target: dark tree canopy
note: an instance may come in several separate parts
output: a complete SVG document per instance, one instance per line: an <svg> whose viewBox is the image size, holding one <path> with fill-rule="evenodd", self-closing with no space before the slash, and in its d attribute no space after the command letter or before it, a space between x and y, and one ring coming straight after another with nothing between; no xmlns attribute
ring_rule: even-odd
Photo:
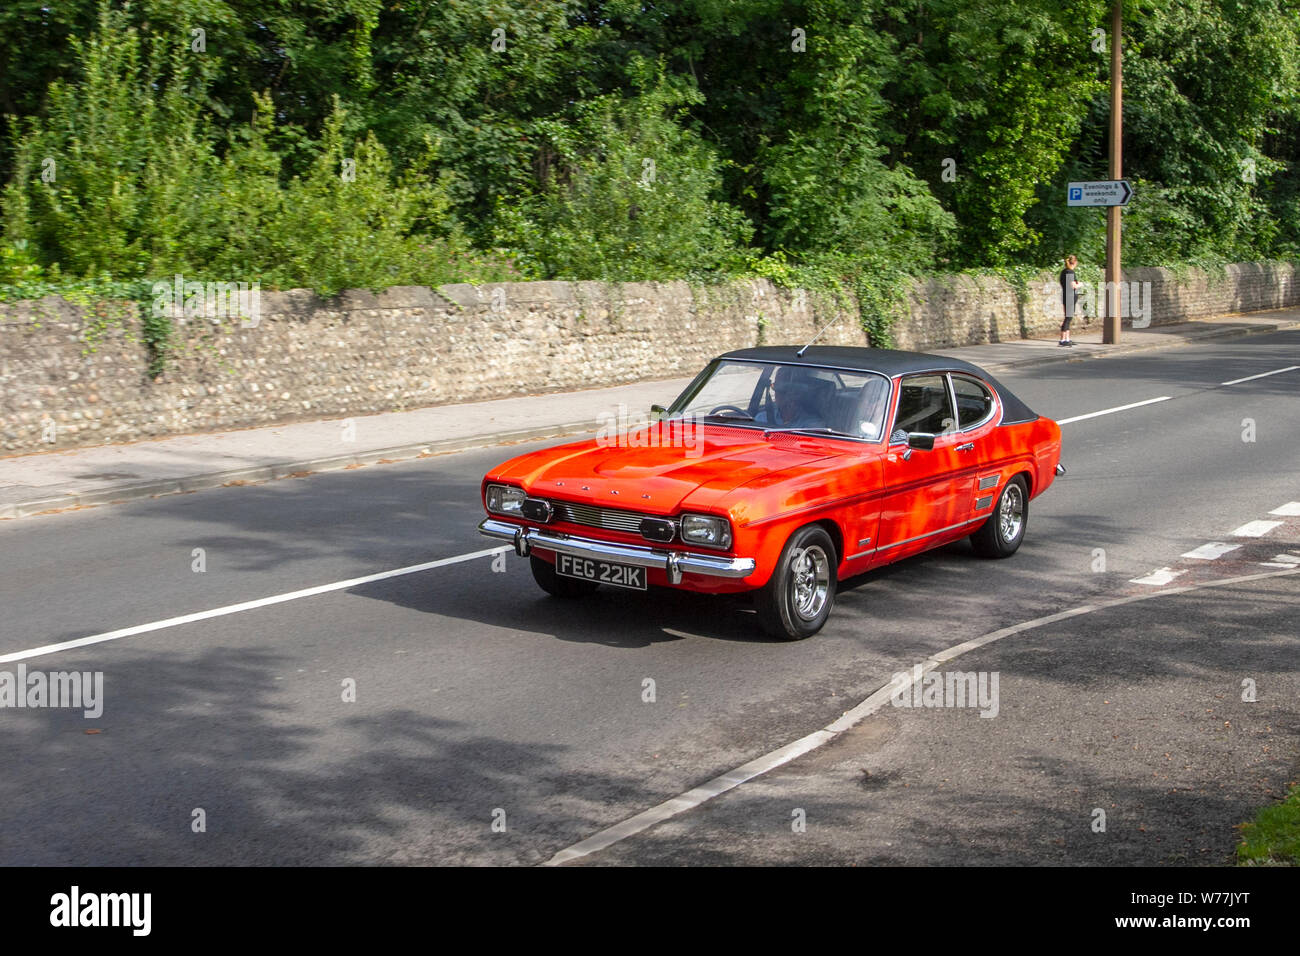
<svg viewBox="0 0 1300 956"><path fill-rule="evenodd" d="M1070 250L1095 263L1103 240L1101 213L1064 207L1065 182L1106 177L1109 6L1101 0L682 0L132 0L9 0L0 9L0 181L4 181L0 284L107 276L130 281L173 272L256 275L269 285L342 286L503 278L700 279L802 267L832 274L1045 266ZM1139 189L1125 217L1126 264L1173 264L1201 259L1293 258L1300 254L1300 69L1300 10L1285 0L1137 0L1126 5L1125 174Z"/></svg>

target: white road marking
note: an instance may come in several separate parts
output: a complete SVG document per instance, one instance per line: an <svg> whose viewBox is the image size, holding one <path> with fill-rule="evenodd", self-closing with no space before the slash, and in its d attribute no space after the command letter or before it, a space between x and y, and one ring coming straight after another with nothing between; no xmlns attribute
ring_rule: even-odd
<svg viewBox="0 0 1300 956"><path fill-rule="evenodd" d="M1267 534L1275 528L1285 523L1280 521L1273 521L1257 520L1246 523L1233 531L1231 535L1239 537L1261 537Z"/></svg>
<svg viewBox="0 0 1300 956"><path fill-rule="evenodd" d="M484 557L513 549L509 545L505 545L416 565L286 593L94 635L8 654L0 655L0 663L9 663L177 626L335 591L344 590L364 584L419 572Z"/></svg>
<svg viewBox="0 0 1300 956"><path fill-rule="evenodd" d="M594 853L695 807L828 742L882 708L898 692L913 685L938 666L966 653L1009 636L1074 617L1119 606L1205 589L1300 573L1300 568L1281 571L1264 572L1153 593L1124 597L1078 607L1011 626L953 646L904 671L908 678L900 683L891 682L873 693L864 701L824 728L708 781L704 784L557 852L544 866L556 866Z"/></svg>
<svg viewBox="0 0 1300 956"><path fill-rule="evenodd" d="M1270 562L1260 562L1261 566L1283 568L1300 567L1300 555L1288 553L1276 555Z"/></svg>
<svg viewBox="0 0 1300 956"><path fill-rule="evenodd" d="M1233 385L1257 379L1300 369L1300 366L1293 366L1230 381L1221 383L1221 386L1226 386Z"/></svg>
<svg viewBox="0 0 1300 956"><path fill-rule="evenodd" d="M1145 577L1130 579L1130 583L1142 584L1156 586L1161 586L1169 583L1174 580L1177 576L1184 574L1186 570L1173 570L1166 567L1155 570Z"/></svg>
<svg viewBox="0 0 1300 956"><path fill-rule="evenodd" d="M1272 515L1283 516L1300 516L1300 502L1290 502L1268 513Z"/></svg>
<svg viewBox="0 0 1300 956"><path fill-rule="evenodd" d="M1164 396L1152 399L1107 409L1057 421L1057 425L1062 425L1102 416L1169 400L1171 396Z"/></svg>
<svg viewBox="0 0 1300 956"><path fill-rule="evenodd" d="M1201 546L1191 551L1182 554L1181 557L1208 560L1216 559L1226 553L1239 549L1240 545L1212 542Z"/></svg>

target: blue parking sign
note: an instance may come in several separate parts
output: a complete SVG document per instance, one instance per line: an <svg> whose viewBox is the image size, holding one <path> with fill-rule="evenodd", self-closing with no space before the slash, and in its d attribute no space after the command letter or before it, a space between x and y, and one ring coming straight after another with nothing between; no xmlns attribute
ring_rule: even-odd
<svg viewBox="0 0 1300 956"><path fill-rule="evenodd" d="M1075 201L1082 199L1082 189L1077 187L1069 189L1069 199Z"/></svg>

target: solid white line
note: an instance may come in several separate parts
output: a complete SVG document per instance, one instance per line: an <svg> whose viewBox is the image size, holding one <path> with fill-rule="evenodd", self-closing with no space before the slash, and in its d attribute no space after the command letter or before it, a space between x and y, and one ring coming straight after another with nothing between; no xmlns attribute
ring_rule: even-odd
<svg viewBox="0 0 1300 956"><path fill-rule="evenodd" d="M1191 551L1182 554L1181 557L1208 560L1213 560L1229 552L1239 549L1241 545L1234 545L1218 542L1210 542Z"/></svg>
<svg viewBox="0 0 1300 956"><path fill-rule="evenodd" d="M1283 516L1300 516L1300 502L1290 502L1268 513L1272 515Z"/></svg>
<svg viewBox="0 0 1300 956"><path fill-rule="evenodd" d="M557 852L544 866L556 866L594 853L695 807L828 742L883 707L893 696L914 684L939 665L977 648L1012 635L1070 618L1109 608L1205 589L1300 573L1298 569L1259 573L1145 594L1113 599L1026 621L950 647L904 672L906 679L892 681L876 691L860 704L826 727L710 780L704 784Z"/></svg>
<svg viewBox="0 0 1300 956"><path fill-rule="evenodd" d="M511 546L506 545L416 565L286 593L94 635L8 654L0 655L0 663L14 662L163 629L295 600L320 594L347 589L368 583L411 574L512 550Z"/></svg>
<svg viewBox="0 0 1300 956"><path fill-rule="evenodd" d="M1057 425L1062 425L1106 415L1143 406L1170 400L1171 396L1163 396L1152 399L1103 410L1057 421Z"/></svg>
<svg viewBox="0 0 1300 956"><path fill-rule="evenodd" d="M711 780L700 786L598 833L557 853L543 865L554 866L594 853L644 830L662 821L691 809L824 744L836 735L826 730L818 731Z"/></svg>
<svg viewBox="0 0 1300 956"><path fill-rule="evenodd" d="M1267 534L1275 528L1285 523L1280 521L1272 521L1256 520L1247 523L1234 530L1231 535L1242 537L1261 537Z"/></svg>
<svg viewBox="0 0 1300 956"><path fill-rule="evenodd" d="M1293 366L1230 381L1221 383L1221 386L1226 386L1233 385L1294 370L1300 369L1300 366Z"/></svg>

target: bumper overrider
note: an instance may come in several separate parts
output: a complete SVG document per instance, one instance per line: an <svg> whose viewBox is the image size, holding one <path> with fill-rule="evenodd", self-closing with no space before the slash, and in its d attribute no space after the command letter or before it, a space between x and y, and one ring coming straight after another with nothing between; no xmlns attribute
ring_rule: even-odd
<svg viewBox="0 0 1300 956"><path fill-rule="evenodd" d="M684 573L734 579L746 578L756 570L756 559L669 550L603 541L532 528L488 517L478 525L480 533L486 536L511 542L519 556L526 556L535 548L616 563L663 570L671 584L679 584Z"/></svg>

